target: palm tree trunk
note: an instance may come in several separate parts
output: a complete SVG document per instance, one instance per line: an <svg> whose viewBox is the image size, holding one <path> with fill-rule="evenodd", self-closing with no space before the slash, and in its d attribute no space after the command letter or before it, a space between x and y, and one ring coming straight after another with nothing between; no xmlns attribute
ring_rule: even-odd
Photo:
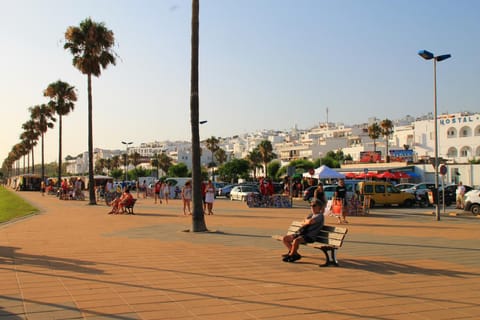
<svg viewBox="0 0 480 320"><path fill-rule="evenodd" d="M34 156L34 148L32 145L32 174L36 173L35 172Z"/></svg>
<svg viewBox="0 0 480 320"><path fill-rule="evenodd" d="M41 178L43 182L45 180L45 176L44 159L44 134L42 131L41 138Z"/></svg>
<svg viewBox="0 0 480 320"><path fill-rule="evenodd" d="M207 231L202 204L201 183L200 152L199 129L199 105L198 80L199 38L199 0L192 0L192 25L191 48L191 92L190 103L191 121L192 143L192 165L193 199L192 232L202 232Z"/></svg>
<svg viewBox="0 0 480 320"><path fill-rule="evenodd" d="M93 167L93 132L92 99L91 75L91 74L88 74L88 133L88 156L89 178L89 205L96 205L95 189L95 185Z"/></svg>
<svg viewBox="0 0 480 320"><path fill-rule="evenodd" d="M59 149L58 168L58 177L57 186L59 187L61 186L62 176L61 178L62 159L62 117L63 116L59 115Z"/></svg>

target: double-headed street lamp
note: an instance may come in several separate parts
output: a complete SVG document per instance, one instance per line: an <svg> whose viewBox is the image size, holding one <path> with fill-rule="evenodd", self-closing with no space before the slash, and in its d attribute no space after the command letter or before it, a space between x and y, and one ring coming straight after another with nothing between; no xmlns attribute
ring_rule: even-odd
<svg viewBox="0 0 480 320"><path fill-rule="evenodd" d="M435 152L434 159L435 181L436 205L436 210L435 214L436 216L436 220L439 221L440 219L439 194L439 188L438 177L439 173L438 148L438 136L437 121L438 123L437 114L437 103L436 68L436 63L447 59L451 57L451 55L447 54L436 56L432 53L426 50L422 50L417 53L426 60L430 60L433 59L434 63L434 154Z"/></svg>
<svg viewBox="0 0 480 320"><path fill-rule="evenodd" d="M125 145L126 145L125 162L124 160L125 168L125 183L127 180L127 163L128 147L130 145L134 143L132 142L128 142L122 141L121 143Z"/></svg>

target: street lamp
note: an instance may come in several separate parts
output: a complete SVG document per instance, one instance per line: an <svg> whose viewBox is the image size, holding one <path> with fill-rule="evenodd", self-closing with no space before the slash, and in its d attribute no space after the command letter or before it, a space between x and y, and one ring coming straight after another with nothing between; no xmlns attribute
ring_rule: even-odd
<svg viewBox="0 0 480 320"><path fill-rule="evenodd" d="M134 142L128 142L122 141L121 143L125 145L126 145L125 162L124 160L125 168L125 183L127 180L127 160L128 150L128 146L132 144Z"/></svg>
<svg viewBox="0 0 480 320"><path fill-rule="evenodd" d="M437 100L436 71L436 67L437 61L439 62L447 59L451 57L451 55L447 54L436 56L432 53L426 50L422 50L417 53L426 60L430 60L433 59L434 63L434 154L435 152L434 159L435 181L436 204L436 209L435 213L437 222L440 220L439 194L439 188L438 177L439 173L438 149L438 136L437 121L438 123L437 114Z"/></svg>

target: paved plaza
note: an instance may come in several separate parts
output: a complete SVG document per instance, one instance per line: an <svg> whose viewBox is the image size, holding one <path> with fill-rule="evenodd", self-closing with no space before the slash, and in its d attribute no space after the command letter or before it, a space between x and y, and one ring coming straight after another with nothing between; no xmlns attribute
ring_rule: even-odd
<svg viewBox="0 0 480 320"><path fill-rule="evenodd" d="M450 215L454 209L447 209L440 222L435 220L431 209L376 208L367 216L349 217L349 230L344 245L338 252L340 267L318 268L324 261L323 253L312 248L301 247L302 259L295 263L281 262L281 255L287 251L280 242L272 239L272 235L283 234L292 220L300 220L310 211L299 202L293 209L249 208L243 203L219 199L215 202L214 215L205 217L210 233L184 232L191 228L191 218L183 216L180 200L171 200L168 205L153 205L153 199L138 199L134 215L108 215L109 208L104 204L90 206L87 201L62 201L52 196L41 197L40 193L23 192L18 194L40 209L40 213L22 220L0 225L0 320L13 319L115 319L122 320L145 319L380 319L478 319L480 315L480 219L469 214ZM335 224L334 217L327 217L326 224Z"/></svg>

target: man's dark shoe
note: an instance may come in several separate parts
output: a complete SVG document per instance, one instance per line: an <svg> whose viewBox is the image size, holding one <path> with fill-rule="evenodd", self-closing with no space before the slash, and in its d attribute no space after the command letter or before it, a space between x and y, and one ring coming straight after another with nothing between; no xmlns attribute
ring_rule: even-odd
<svg viewBox="0 0 480 320"><path fill-rule="evenodd" d="M288 255L284 257L283 256L282 261L286 262L290 262L290 260L291 256L289 255Z"/></svg>
<svg viewBox="0 0 480 320"><path fill-rule="evenodd" d="M287 254L283 254L282 257L283 258L284 258L289 256L289 253L285 253Z"/></svg>
<svg viewBox="0 0 480 320"><path fill-rule="evenodd" d="M289 262L294 262L301 259L302 258L300 254L295 254L289 257Z"/></svg>

